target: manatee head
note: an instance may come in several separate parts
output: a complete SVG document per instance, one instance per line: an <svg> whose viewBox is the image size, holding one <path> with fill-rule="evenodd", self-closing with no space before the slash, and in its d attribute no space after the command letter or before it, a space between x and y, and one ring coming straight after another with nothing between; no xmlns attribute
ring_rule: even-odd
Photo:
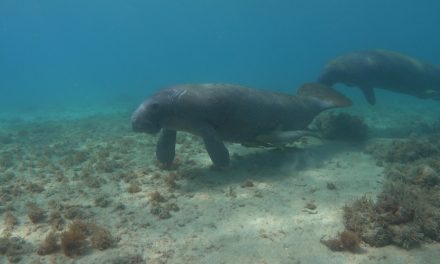
<svg viewBox="0 0 440 264"><path fill-rule="evenodd" d="M140 105L131 116L132 129L136 132L143 132L153 134L157 133L161 130L163 122L168 118L169 118L172 112L172 97L168 91L164 90L156 94L149 98Z"/></svg>
<svg viewBox="0 0 440 264"><path fill-rule="evenodd" d="M349 69L344 62L342 62L339 58L328 63L325 67L319 79L319 82L324 84L328 86L331 86L337 83L343 83L347 81L349 73Z"/></svg>
<svg viewBox="0 0 440 264"><path fill-rule="evenodd" d="M365 75L369 71L371 66L374 64L374 60L365 54L363 53L353 53L338 57L334 59L327 63L319 78L319 82L328 86L332 86L335 84L340 83L344 84L348 86L356 86L360 84L359 82L363 83L369 79Z"/></svg>

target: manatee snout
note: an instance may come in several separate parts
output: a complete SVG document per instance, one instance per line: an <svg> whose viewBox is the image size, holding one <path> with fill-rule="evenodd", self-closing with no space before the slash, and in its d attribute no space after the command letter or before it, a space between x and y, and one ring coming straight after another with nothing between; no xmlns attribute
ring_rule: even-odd
<svg viewBox="0 0 440 264"><path fill-rule="evenodd" d="M156 113L154 113L156 109L150 109L152 108L148 102L145 102L139 106L137 110L132 114L131 118L131 122L133 131L138 132L143 132L153 134L158 133L161 129L155 117Z"/></svg>
<svg viewBox="0 0 440 264"><path fill-rule="evenodd" d="M335 60L327 64L326 66L318 79L318 82L326 85L330 87L331 87L342 80L344 81L344 82L349 80L346 79L350 78L350 73L345 64L337 60Z"/></svg>

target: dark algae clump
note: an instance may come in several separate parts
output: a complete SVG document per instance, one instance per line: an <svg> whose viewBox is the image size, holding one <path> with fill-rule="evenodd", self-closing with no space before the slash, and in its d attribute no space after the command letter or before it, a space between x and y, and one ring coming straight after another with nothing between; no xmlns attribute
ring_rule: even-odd
<svg viewBox="0 0 440 264"><path fill-rule="evenodd" d="M81 256L92 250L92 248L100 250L104 250L109 248L115 246L119 239L111 235L110 231L103 227L98 225L80 220L75 220L69 224L67 229L61 233L57 233L53 231L50 231L37 249L36 253L40 255L47 255L55 253L61 250L67 257L76 257Z"/></svg>
<svg viewBox="0 0 440 264"><path fill-rule="evenodd" d="M315 123L314 123L316 127L321 134L323 138L331 140L339 140L362 141L367 139L368 133L368 127L360 117L357 117L347 113L343 113L325 112L316 118Z"/></svg>
<svg viewBox="0 0 440 264"><path fill-rule="evenodd" d="M45 212L42 208L38 207L35 203L29 203L27 204L28 210L28 216L31 222L35 224L36 223L41 222L45 217Z"/></svg>
<svg viewBox="0 0 440 264"><path fill-rule="evenodd" d="M90 233L88 229L88 224L81 221L75 221L70 224L68 230L64 231L61 235L60 240L62 250L66 256L72 257L84 254L87 248L87 243L86 238Z"/></svg>
<svg viewBox="0 0 440 264"><path fill-rule="evenodd" d="M327 246L330 250L335 251L349 251L353 252L359 249L360 247L361 239L358 235L358 234L352 231L348 230L345 230L339 234L336 238L327 240L321 239L321 243L322 243Z"/></svg>
<svg viewBox="0 0 440 264"><path fill-rule="evenodd" d="M397 197L396 192L404 191L401 186L390 186L385 189L376 202L374 202L365 197L358 200L351 205L344 207L344 223L347 229L351 230L359 234L363 241L372 246L380 247L392 244L408 249L418 246L424 240L428 241L430 234L423 229L424 222L433 217L422 209L417 208L417 203L411 203L409 198ZM411 196L414 194L406 193L400 196Z"/></svg>
<svg viewBox="0 0 440 264"><path fill-rule="evenodd" d="M59 249L59 245L58 241L59 239L57 234L53 232L50 232L46 237L43 242L39 247L37 251L37 254L42 255L46 255L54 253Z"/></svg>
<svg viewBox="0 0 440 264"><path fill-rule="evenodd" d="M103 250L110 248L115 242L115 238L111 235L110 231L102 227L95 226L90 238L91 243L92 247L96 249Z"/></svg>
<svg viewBox="0 0 440 264"><path fill-rule="evenodd" d="M176 212L180 210L176 203L172 202L169 201L169 199L164 197L160 192L156 190L149 194L150 202L150 213L154 215L160 219L168 219L172 217L171 211L172 212Z"/></svg>
<svg viewBox="0 0 440 264"><path fill-rule="evenodd" d="M427 140L419 140L413 139L411 140L395 140L393 141L389 150L385 155L385 161L389 162L393 162L404 163L417 161L417 160L431 157L440 154L440 146L431 142Z"/></svg>
<svg viewBox="0 0 440 264"><path fill-rule="evenodd" d="M385 182L382 191L375 200L363 197L351 204L344 207L344 223L347 229L359 234L362 240L372 246L379 247L392 244L406 249L410 249L418 246L424 242L440 242L440 144L437 140L413 139L411 140L396 140L385 146L373 146L369 148L373 156L384 161Z"/></svg>
<svg viewBox="0 0 440 264"><path fill-rule="evenodd" d="M61 247L65 255L71 257L82 255L90 250L90 246L95 249L104 250L109 248L113 246L117 243L118 239L111 235L110 231L103 227L97 225L93 223L86 222L79 220L74 220L69 226L68 230L67 230L61 234Z"/></svg>

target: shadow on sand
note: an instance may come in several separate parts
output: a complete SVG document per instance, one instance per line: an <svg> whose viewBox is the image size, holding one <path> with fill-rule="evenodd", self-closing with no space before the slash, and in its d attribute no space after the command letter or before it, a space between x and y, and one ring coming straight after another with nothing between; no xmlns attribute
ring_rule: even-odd
<svg viewBox="0 0 440 264"><path fill-rule="evenodd" d="M241 183L248 180L269 182L267 181L280 181L280 179L287 177L295 177L299 173L308 169L323 167L331 158L339 153L347 151L363 151L364 145L337 141L325 141L318 145L308 146L303 148L267 149L259 149L244 155L232 153L231 164L228 168L219 170L212 167L198 167L187 170L185 174L188 182L186 191L197 191L197 189L212 185L225 185Z"/></svg>

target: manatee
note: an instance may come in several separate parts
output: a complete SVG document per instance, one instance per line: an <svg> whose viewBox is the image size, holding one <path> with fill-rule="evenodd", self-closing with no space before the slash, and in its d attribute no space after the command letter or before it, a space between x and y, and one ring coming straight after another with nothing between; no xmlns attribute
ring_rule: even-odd
<svg viewBox="0 0 440 264"><path fill-rule="evenodd" d="M374 106L376 100L374 92L374 88L379 88L423 98L427 98L436 100L440 100L440 68L435 66L418 60L409 56L392 51L384 50L370 50L368 51L356 52L343 55L332 60L326 64L317 82L330 86L340 83L350 86L356 86L360 88L368 102Z"/></svg>
<svg viewBox="0 0 440 264"><path fill-rule="evenodd" d="M156 156L158 161L166 165L172 164L175 154L176 135L177 131L184 131L201 137L215 167L226 167L230 160L229 153L223 142L231 142L254 145L274 145L295 140L312 132L306 130L314 117L324 110L337 107L343 107L351 105L351 101L343 95L332 89L321 84L312 83L303 85L295 95L276 93L230 84L188 84L175 86L160 90L144 101L132 115L131 119L132 127L135 132L143 132L151 134L160 133L156 149Z"/></svg>

